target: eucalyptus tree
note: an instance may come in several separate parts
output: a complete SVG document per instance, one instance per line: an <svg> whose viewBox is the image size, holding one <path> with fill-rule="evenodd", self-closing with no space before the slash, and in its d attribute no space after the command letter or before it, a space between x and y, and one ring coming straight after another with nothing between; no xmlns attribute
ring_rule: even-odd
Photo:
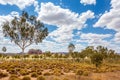
<svg viewBox="0 0 120 80"><path fill-rule="evenodd" d="M79 52L79 57L83 59L86 57L91 57L95 52L94 46L87 46L85 49L81 50L80 54Z"/></svg>
<svg viewBox="0 0 120 80"><path fill-rule="evenodd" d="M3 27L3 33L5 37L7 37L18 46L22 49L22 53L24 53L25 48L29 46L34 43L38 44L38 43L42 42L43 39L46 38L47 34L48 36L48 30L45 26L44 28L44 24L39 21L41 20L37 20L37 17L33 15L31 15L29 16L27 12L23 11L22 15L19 17L13 17L15 18L11 21L5 21L7 22L3 23L2 29Z"/></svg>
<svg viewBox="0 0 120 80"><path fill-rule="evenodd" d="M95 63L96 68L100 67L101 63L102 65L103 59L103 55L98 53L94 53L91 57L91 61L94 65Z"/></svg>
<svg viewBox="0 0 120 80"><path fill-rule="evenodd" d="M73 45L71 42L68 46L69 53L72 53L74 51L75 47L74 43Z"/></svg>
<svg viewBox="0 0 120 80"><path fill-rule="evenodd" d="M109 51L107 47L101 46L97 46L96 49L97 53L102 54L104 58L106 58L108 54L108 50Z"/></svg>
<svg viewBox="0 0 120 80"><path fill-rule="evenodd" d="M3 47L2 50L4 52L8 51L7 50L6 47Z"/></svg>

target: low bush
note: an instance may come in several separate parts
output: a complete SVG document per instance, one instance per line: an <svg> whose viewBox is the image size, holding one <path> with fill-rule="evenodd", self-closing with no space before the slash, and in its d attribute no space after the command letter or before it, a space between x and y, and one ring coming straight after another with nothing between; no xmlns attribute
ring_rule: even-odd
<svg viewBox="0 0 120 80"><path fill-rule="evenodd" d="M31 77L38 77L38 74L36 72L32 72L34 73L31 73Z"/></svg>
<svg viewBox="0 0 120 80"><path fill-rule="evenodd" d="M8 73L4 73L0 72L0 78L3 78L8 76Z"/></svg>
<svg viewBox="0 0 120 80"><path fill-rule="evenodd" d="M43 76L49 76L53 74L49 72L47 72L43 74L45 75Z"/></svg>
<svg viewBox="0 0 120 80"><path fill-rule="evenodd" d="M14 69L9 69L8 73L9 72L11 74L17 74L17 71Z"/></svg>
<svg viewBox="0 0 120 80"><path fill-rule="evenodd" d="M83 74L85 76L87 76L91 73L88 71L84 71Z"/></svg>
<svg viewBox="0 0 120 80"><path fill-rule="evenodd" d="M8 80L21 80L18 76L13 74L13 75L10 76Z"/></svg>
<svg viewBox="0 0 120 80"><path fill-rule="evenodd" d="M45 80L45 77L44 76L40 76L36 79L39 80Z"/></svg>
<svg viewBox="0 0 120 80"><path fill-rule="evenodd" d="M56 69L56 67L53 71L53 75L59 76L64 74L62 72L60 69Z"/></svg>
<svg viewBox="0 0 120 80"><path fill-rule="evenodd" d="M29 75L29 72L25 69L21 69L19 72L22 76Z"/></svg>
<svg viewBox="0 0 120 80"><path fill-rule="evenodd" d="M83 71L81 70L77 70L76 73L76 75L83 75Z"/></svg>
<svg viewBox="0 0 120 80"><path fill-rule="evenodd" d="M36 71L38 75L42 75L42 74L41 70L38 70Z"/></svg>
<svg viewBox="0 0 120 80"><path fill-rule="evenodd" d="M24 80L30 80L32 79L28 76L25 76L21 79Z"/></svg>

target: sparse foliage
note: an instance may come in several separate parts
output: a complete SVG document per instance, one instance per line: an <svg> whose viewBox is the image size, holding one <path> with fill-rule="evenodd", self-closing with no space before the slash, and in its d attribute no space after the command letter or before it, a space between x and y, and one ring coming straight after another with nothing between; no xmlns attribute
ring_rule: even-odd
<svg viewBox="0 0 120 80"><path fill-rule="evenodd" d="M42 41L48 34L48 29L43 26L45 25L38 20L36 19L38 18L33 15L29 16L28 13L23 11L22 16L21 16L18 18L16 17L11 21L10 22L8 21L5 22L2 27L3 29L3 33L5 37L7 37L22 49L22 53L24 53L25 48L29 46L34 43L38 44L38 43L42 42Z"/></svg>
<svg viewBox="0 0 120 80"><path fill-rule="evenodd" d="M7 50L6 47L3 47L2 50L4 52L8 51Z"/></svg>
<svg viewBox="0 0 120 80"><path fill-rule="evenodd" d="M68 46L69 53L72 53L74 51L75 47L74 43L73 45L71 42Z"/></svg>
<svg viewBox="0 0 120 80"><path fill-rule="evenodd" d="M92 63L95 64L96 67L100 67L100 66L102 63L103 59L103 55L98 53L96 53L92 55L91 60Z"/></svg>

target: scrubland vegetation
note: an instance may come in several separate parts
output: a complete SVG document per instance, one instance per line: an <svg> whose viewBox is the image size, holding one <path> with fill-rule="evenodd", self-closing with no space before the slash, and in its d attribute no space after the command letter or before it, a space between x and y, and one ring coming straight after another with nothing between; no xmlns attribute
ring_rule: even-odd
<svg viewBox="0 0 120 80"><path fill-rule="evenodd" d="M120 72L120 55L116 54L115 52L111 50L105 49L105 47L99 46L95 49L89 46L80 52L72 52L64 54L62 53L56 53L46 52L38 55L38 54L16 54L6 55L8 54L0 54L0 79L3 80L110 80L110 78L113 78L115 80L119 80L120 78L118 75ZM109 73L114 75L113 76L109 75ZM100 51L103 50L102 52ZM101 76L103 77L100 77Z"/></svg>

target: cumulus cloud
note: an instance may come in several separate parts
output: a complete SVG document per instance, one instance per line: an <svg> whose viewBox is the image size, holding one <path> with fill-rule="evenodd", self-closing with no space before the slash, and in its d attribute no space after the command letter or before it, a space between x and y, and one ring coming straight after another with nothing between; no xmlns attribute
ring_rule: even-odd
<svg viewBox="0 0 120 80"><path fill-rule="evenodd" d="M53 25L58 27L57 29L49 34L49 36L53 38L55 41L60 42L66 42L71 40L74 35L72 34L74 29L76 29L81 30L84 26L87 20L90 19L94 18L94 14L93 12L89 10L80 14L73 12L68 9L64 9L59 6L57 6L50 2L46 3L41 3L41 8L39 12L38 11L39 16L38 19L39 19L46 24Z"/></svg>
<svg viewBox="0 0 120 80"><path fill-rule="evenodd" d="M120 32L119 32L115 34L114 39L115 43L119 43L120 45Z"/></svg>
<svg viewBox="0 0 120 80"><path fill-rule="evenodd" d="M84 32L82 35L81 33L81 38L84 39L103 39L109 37L111 37L111 34L101 34L91 33L87 33L85 34Z"/></svg>
<svg viewBox="0 0 120 80"><path fill-rule="evenodd" d="M105 28L112 29L116 31L120 31L120 12L119 14L120 10L120 1L116 0L111 0L111 7L110 11L106 11L95 24L94 27L100 27Z"/></svg>
<svg viewBox="0 0 120 80"><path fill-rule="evenodd" d="M15 5L19 7L20 9L24 9L27 5L28 6L32 5L35 1L36 0L0 0L0 4L5 5L9 4L10 5Z"/></svg>
<svg viewBox="0 0 120 80"><path fill-rule="evenodd" d="M105 12L95 24L94 27L100 27L114 30L115 32L116 30L116 33L114 37L113 41L115 41L115 43L120 43L120 12L119 14L120 10L120 1L116 0L111 0L111 9L110 10Z"/></svg>
<svg viewBox="0 0 120 80"><path fill-rule="evenodd" d="M75 44L75 51L80 51L86 47L81 44Z"/></svg>
<svg viewBox="0 0 120 80"><path fill-rule="evenodd" d="M103 43L106 47L109 43L105 40L103 40L112 36L111 34L102 34L88 33L82 33L80 36L81 41L80 39L81 43L83 40L83 42L87 42L89 46L90 45L103 45Z"/></svg>
<svg viewBox="0 0 120 80"><path fill-rule="evenodd" d="M90 5L94 4L95 5L96 4L96 0L80 0L80 3L86 5Z"/></svg>

